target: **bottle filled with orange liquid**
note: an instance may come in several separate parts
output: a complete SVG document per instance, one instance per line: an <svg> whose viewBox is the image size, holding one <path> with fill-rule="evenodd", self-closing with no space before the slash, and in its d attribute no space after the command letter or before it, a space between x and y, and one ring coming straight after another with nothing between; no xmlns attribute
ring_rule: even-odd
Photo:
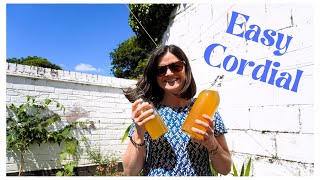
<svg viewBox="0 0 320 180"><path fill-rule="evenodd" d="M191 137L195 137L203 140L203 136L200 134L196 133L191 130L192 126L203 131L207 130L202 126L195 123L195 120L200 120L208 124L210 123L205 119L201 116L204 114L209 115L207 116L213 117L215 112L216 112L220 103L220 98L219 94L218 89L221 85L222 79L223 79L223 75L219 76L218 76L210 88L205 90L201 91L197 98L188 115L183 125L182 126L182 131L191 136Z"/></svg>
<svg viewBox="0 0 320 180"><path fill-rule="evenodd" d="M145 128L151 137L153 141L157 139L163 135L168 132L168 130L165 124L158 113L154 107L153 107L155 118L147 122L144 127L146 127Z"/></svg>
<svg viewBox="0 0 320 180"><path fill-rule="evenodd" d="M153 110L153 115L155 115L155 118L152 119L147 122L146 123L144 126L147 131L149 134L152 140L156 140L157 139L163 135L168 132L168 130L166 124L165 124L155 108L154 107L152 104L151 107ZM139 98L143 99L144 103L145 102L151 103L151 101L150 101L144 97L144 95L139 94ZM142 110L142 112L147 110L150 108L146 108Z"/></svg>
<svg viewBox="0 0 320 180"><path fill-rule="evenodd" d="M144 126L147 131L153 140L155 140L162 136L163 135L168 132L167 126L166 125L161 118L157 111L154 107L152 104L151 107L153 109L153 113L155 116L156 117L147 122ZM145 97L144 92L135 85L132 85L134 86L127 88L128 89L124 90L125 94L124 94L127 99L132 103L136 101L137 99L141 99L145 102L147 102L152 103L146 98ZM143 108L145 109L141 110L142 112L147 110L151 108Z"/></svg>

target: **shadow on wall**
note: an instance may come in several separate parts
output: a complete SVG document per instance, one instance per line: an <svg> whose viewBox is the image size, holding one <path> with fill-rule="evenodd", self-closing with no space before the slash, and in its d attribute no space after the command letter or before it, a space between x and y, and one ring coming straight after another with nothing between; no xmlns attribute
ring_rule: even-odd
<svg viewBox="0 0 320 180"><path fill-rule="evenodd" d="M62 168L58 166L57 166L56 162L58 161L58 156L62 149L62 147L57 144L42 144L39 146L38 144L34 144L30 146L30 150L28 151L24 157L24 163L23 167L24 171L32 171L36 169L53 169ZM11 161L18 167L15 169L19 169L19 165L21 160L20 156L20 152L11 151L7 151L6 153L7 161L10 161L10 159L14 159Z"/></svg>
<svg viewBox="0 0 320 180"><path fill-rule="evenodd" d="M30 146L29 151L25 154L24 158L24 162L23 169L25 173L38 170L49 170L60 169L63 167L57 164L59 157L59 153L65 149L65 147L63 143L60 144L60 145L52 143L46 143L44 144L33 144ZM13 164L16 165L16 169L19 169L19 165L21 160L20 156L20 152L12 151L7 151L6 153L7 161ZM86 148L81 148L79 150L78 148L79 154L83 154L85 150L87 148L90 147L88 144L85 144ZM82 133L77 132L77 136ZM11 158L11 162L10 161Z"/></svg>

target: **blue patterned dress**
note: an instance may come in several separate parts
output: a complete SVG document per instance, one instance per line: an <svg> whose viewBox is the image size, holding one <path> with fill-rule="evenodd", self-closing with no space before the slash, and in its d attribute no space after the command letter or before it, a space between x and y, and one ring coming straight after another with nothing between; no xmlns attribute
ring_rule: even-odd
<svg viewBox="0 0 320 180"><path fill-rule="evenodd" d="M145 134L146 146L146 161L144 165L142 173L147 176L211 176L208 153L205 147L197 143L191 142L190 136L181 131L182 125L195 101L194 98L188 106L176 108L172 108L159 104L155 104L155 107L168 128L168 133L153 141L148 133ZM214 115L215 132L214 132L215 136L228 133L218 111ZM132 136L134 129L134 122L129 133L129 137Z"/></svg>

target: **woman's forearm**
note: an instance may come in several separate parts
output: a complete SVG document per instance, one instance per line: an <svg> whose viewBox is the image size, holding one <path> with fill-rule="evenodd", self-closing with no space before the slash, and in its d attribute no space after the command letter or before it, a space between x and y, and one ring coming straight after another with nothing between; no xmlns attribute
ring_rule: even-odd
<svg viewBox="0 0 320 180"><path fill-rule="evenodd" d="M230 154L226 151L219 145L217 150L217 154L210 156L210 161L211 159L212 166L217 172L221 174L226 175L231 171L232 161Z"/></svg>
<svg viewBox="0 0 320 180"><path fill-rule="evenodd" d="M135 145L130 141L128 145L122 160L123 166L124 171L125 175L131 176L135 176L139 174L139 173L143 167L145 161L146 153L146 145L140 146ZM143 144L144 142L144 136L139 136L135 133L133 133L132 138L133 141L138 144Z"/></svg>
<svg viewBox="0 0 320 180"><path fill-rule="evenodd" d="M212 166L217 172L221 174L226 175L231 172L232 160L231 155L227 145L227 143L224 135L220 135L215 138L217 143L213 143L218 145L214 145L208 148L209 155L210 161L211 159Z"/></svg>

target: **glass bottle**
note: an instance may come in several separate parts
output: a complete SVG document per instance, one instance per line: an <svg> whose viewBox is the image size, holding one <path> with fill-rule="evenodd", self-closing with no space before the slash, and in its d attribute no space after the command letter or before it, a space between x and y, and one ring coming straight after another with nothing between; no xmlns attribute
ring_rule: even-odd
<svg viewBox="0 0 320 180"><path fill-rule="evenodd" d="M157 139L169 131L166 125L158 113L156 109L152 104L151 107L153 110L153 115L155 115L155 118L152 119L147 122L146 122L144 126L147 131L149 134L152 140L156 140ZM130 89L126 92L130 92L130 96L128 93L127 96L126 96L129 101L133 103L134 101L138 99L142 99L145 102L149 102L147 103L151 104L151 100L150 102L144 95L144 92L136 87L135 85L134 87L128 88ZM143 112L148 110L151 108L145 108L139 113L143 113Z"/></svg>
<svg viewBox="0 0 320 180"><path fill-rule="evenodd" d="M201 116L204 114L209 115L207 116L213 117L215 112L216 112L220 103L220 98L219 93L218 91L221 86L221 85L224 75L218 75L214 82L212 83L210 87L202 91L201 91L191 109L183 125L182 126L182 131L191 136L196 138L203 139L203 135L196 133L191 130L192 126L203 131L207 130L201 125L195 123L196 119L200 120L208 124L209 122Z"/></svg>

